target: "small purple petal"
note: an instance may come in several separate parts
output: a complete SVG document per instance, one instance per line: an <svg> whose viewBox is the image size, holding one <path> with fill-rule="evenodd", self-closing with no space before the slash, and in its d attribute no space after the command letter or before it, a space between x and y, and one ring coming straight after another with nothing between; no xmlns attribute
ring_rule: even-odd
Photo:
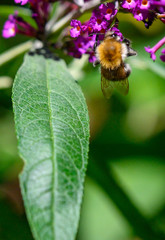
<svg viewBox="0 0 165 240"><path fill-rule="evenodd" d="M146 10L150 9L150 1L146 0L141 0L140 10L141 9L146 9Z"/></svg>
<svg viewBox="0 0 165 240"><path fill-rule="evenodd" d="M70 24L73 28L74 27L81 26L81 22L75 19L73 19Z"/></svg>
<svg viewBox="0 0 165 240"><path fill-rule="evenodd" d="M21 5L23 5L27 4L29 0L15 0L15 3L21 3Z"/></svg>
<svg viewBox="0 0 165 240"><path fill-rule="evenodd" d="M156 56L154 50L153 52L153 48L147 47L145 47L145 52L146 50L149 54L150 52L150 59L151 57L154 62L156 60Z"/></svg>
<svg viewBox="0 0 165 240"><path fill-rule="evenodd" d="M94 31L95 32L99 32L103 29L106 29L108 24L107 20L102 19L101 16L97 17L96 16L92 16L90 20L89 19L89 23L92 27Z"/></svg>
<svg viewBox="0 0 165 240"><path fill-rule="evenodd" d="M80 36L82 27L81 22L77 20L72 20L70 25L74 28L70 29L70 33L71 37L75 38L79 36Z"/></svg>
<svg viewBox="0 0 165 240"><path fill-rule="evenodd" d="M161 51L162 55L160 55L160 59L164 62L165 62L165 49L164 49Z"/></svg>
<svg viewBox="0 0 165 240"><path fill-rule="evenodd" d="M149 17L150 13L150 12L146 10L142 10L137 8L138 9L136 9L133 11L134 17L137 21L143 21Z"/></svg>
<svg viewBox="0 0 165 240"><path fill-rule="evenodd" d="M165 54L165 48L160 52L163 54Z"/></svg>
<svg viewBox="0 0 165 240"><path fill-rule="evenodd" d="M161 55L160 58L164 63L165 61L165 55Z"/></svg>
<svg viewBox="0 0 165 240"><path fill-rule="evenodd" d="M101 15L102 13L103 18L104 18L109 21L111 19L116 15L118 10L116 8L115 10L115 5L112 3L108 3L106 4L101 4L99 8Z"/></svg>
<svg viewBox="0 0 165 240"><path fill-rule="evenodd" d="M17 27L14 20L13 15L10 15L8 20L5 22L4 27L2 32L2 36L5 38L15 37L14 36L16 35Z"/></svg>
<svg viewBox="0 0 165 240"><path fill-rule="evenodd" d="M97 58L96 57L94 53L92 52L90 53L89 54L89 59L88 59L90 63L91 63L95 62Z"/></svg>
<svg viewBox="0 0 165 240"><path fill-rule="evenodd" d="M81 31L80 32L81 28L80 30L76 28L72 28L71 30L70 28L70 33L71 37L75 38L79 36Z"/></svg>
<svg viewBox="0 0 165 240"><path fill-rule="evenodd" d="M123 8L130 9L134 9L135 8L137 3L136 2L135 0L124 0L121 5Z"/></svg>

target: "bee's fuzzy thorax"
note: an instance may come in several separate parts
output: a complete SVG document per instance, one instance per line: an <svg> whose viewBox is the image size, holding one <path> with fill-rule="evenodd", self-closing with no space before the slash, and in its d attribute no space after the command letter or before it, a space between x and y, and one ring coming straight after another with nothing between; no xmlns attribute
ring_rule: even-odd
<svg viewBox="0 0 165 240"><path fill-rule="evenodd" d="M116 39L111 38L107 38L97 47L96 52L96 56L100 62L101 66L107 69L112 69L112 70L117 68L121 65L122 59L123 58L122 54L123 48L125 54L125 50L124 47L123 47L121 42L114 40Z"/></svg>

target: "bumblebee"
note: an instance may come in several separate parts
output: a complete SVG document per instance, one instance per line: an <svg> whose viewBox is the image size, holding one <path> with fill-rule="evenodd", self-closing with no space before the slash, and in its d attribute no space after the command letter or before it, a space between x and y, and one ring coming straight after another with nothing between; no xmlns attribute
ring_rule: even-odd
<svg viewBox="0 0 165 240"><path fill-rule="evenodd" d="M95 54L97 59L94 64L95 65L100 63L101 67L101 85L102 91L105 97L105 98L109 99L111 96L114 89L117 89L121 94L125 95L127 94L129 90L129 86L128 77L130 75L131 71L130 65L124 62L127 57L137 55L136 51L135 51L131 48L131 44L129 40L125 39L121 42L119 37L115 35L114 36L114 32L108 31L105 36L103 41L97 46L95 46Z"/></svg>

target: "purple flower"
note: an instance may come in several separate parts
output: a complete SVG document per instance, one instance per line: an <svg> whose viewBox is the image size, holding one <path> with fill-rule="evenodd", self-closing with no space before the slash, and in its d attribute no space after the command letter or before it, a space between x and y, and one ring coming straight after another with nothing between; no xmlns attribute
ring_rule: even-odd
<svg viewBox="0 0 165 240"><path fill-rule="evenodd" d="M123 41L123 36L118 28L118 24L116 20L115 25L111 26L118 11L115 7L114 3L110 2L110 3L101 4L98 8L93 10L91 18L85 23L81 24L81 22L76 20L72 20L71 25L73 27L70 31L71 37L78 38L72 42L74 42L74 46L70 52L72 56L73 55L79 57L83 54L89 54L89 62L93 62L95 58L94 50L94 46L96 39L95 39L97 34L97 45L103 40L105 35L107 31L112 31L118 36L120 41ZM120 6L126 10L132 13L135 19L139 21L143 21L146 28L150 27L156 17L158 17L159 12L159 19L165 23L165 0L122 0ZM151 58L155 61L157 48L160 48L160 44L164 41L163 39L152 48L148 47L145 47L145 50L150 53ZM160 57L164 59L164 54ZM73 50L77 54L73 54ZM92 39L91 36L95 36Z"/></svg>
<svg viewBox="0 0 165 240"><path fill-rule="evenodd" d="M116 15L118 10L116 8L115 10L115 5L112 3L108 3L106 4L101 4L99 7L99 9L101 13L104 17L105 19L109 21L111 19Z"/></svg>
<svg viewBox="0 0 165 240"><path fill-rule="evenodd" d="M165 61L165 49L164 49L161 51L162 55L161 54L160 58L164 63Z"/></svg>
<svg viewBox="0 0 165 240"><path fill-rule="evenodd" d="M89 59L88 59L90 63L92 63L96 61L97 59L94 52L89 52Z"/></svg>
<svg viewBox="0 0 165 240"><path fill-rule="evenodd" d="M17 16L17 11L14 15L10 15L9 18L4 25L3 31L2 34L4 38L7 38L14 37L17 33L32 37L36 37L37 35L37 30L34 28L28 23L24 21L21 17Z"/></svg>
<svg viewBox="0 0 165 240"><path fill-rule="evenodd" d="M147 47L145 47L145 52L146 50L149 54L150 52L150 56L154 62L156 59L155 50L154 52L153 48Z"/></svg>
<svg viewBox="0 0 165 240"><path fill-rule="evenodd" d="M165 0L157 0L159 1L154 0L150 0L153 5L158 6L164 6L165 8Z"/></svg>
<svg viewBox="0 0 165 240"><path fill-rule="evenodd" d="M89 21L85 22L82 26L82 32L85 33L86 33L87 31L88 35L92 33L93 31L93 25L91 21Z"/></svg>
<svg viewBox="0 0 165 240"><path fill-rule="evenodd" d="M134 9L135 8L137 4L137 0L124 0L121 5L123 8L128 9Z"/></svg>
<svg viewBox="0 0 165 240"><path fill-rule="evenodd" d="M89 48L88 43L88 38L82 37L84 36L79 36L74 42L76 49L82 54L86 53L87 49Z"/></svg>
<svg viewBox="0 0 165 240"><path fill-rule="evenodd" d="M74 47L68 49L68 54L73 57L76 58L80 59L82 56L82 54L78 51L79 50Z"/></svg>
<svg viewBox="0 0 165 240"><path fill-rule="evenodd" d="M92 14L92 16L89 21L88 24L93 31L95 33L100 32L105 33L108 28L112 22L113 20L113 19L117 13L118 10L116 9L113 3L109 3L105 4L101 4L98 9L95 9Z"/></svg>
<svg viewBox="0 0 165 240"><path fill-rule="evenodd" d="M123 0L121 4L122 7L126 9L133 14L134 18L138 21L143 21L145 25L146 28L149 28L153 22L156 17L156 8L154 4L153 5L154 0ZM155 2L160 2L158 1L157 1ZM165 0L161 0L163 1Z"/></svg>
<svg viewBox="0 0 165 240"><path fill-rule="evenodd" d="M145 10L143 9L147 10L150 9L151 10L150 6L151 7L150 1L146 0L141 0L140 3L140 9L141 9Z"/></svg>
<svg viewBox="0 0 165 240"><path fill-rule="evenodd" d="M92 35L94 36L88 37L88 48L91 48L93 50L94 45L96 41L96 34Z"/></svg>
<svg viewBox="0 0 165 240"><path fill-rule="evenodd" d="M17 28L14 17L12 16L14 15L10 15L8 20L5 22L4 27L2 32L2 36L5 38L7 38L14 37L15 36L17 32Z"/></svg>
<svg viewBox="0 0 165 240"><path fill-rule="evenodd" d="M26 3L30 0L15 0L15 3L21 3L21 5L23 5L28 4Z"/></svg>
<svg viewBox="0 0 165 240"><path fill-rule="evenodd" d="M149 16L149 11L145 10L142 10L138 8L135 8L133 11L134 18L138 21L142 21L146 20Z"/></svg>
<svg viewBox="0 0 165 240"><path fill-rule="evenodd" d="M97 33L95 32L100 32L101 30L105 30L107 27L107 21L101 18L102 17L98 15L96 18L96 16L92 16L90 20L89 21L89 25L91 25L93 30L93 32Z"/></svg>
<svg viewBox="0 0 165 240"><path fill-rule="evenodd" d="M26 5L24 4L29 3L32 11L32 18L35 20L40 31L41 32L43 33L44 32L46 23L48 20L51 7L50 4L56 1L57 0L14 0L16 4L17 3L21 3L21 5Z"/></svg>
<svg viewBox="0 0 165 240"><path fill-rule="evenodd" d="M109 29L118 10L115 7L114 3L107 3L105 4L101 4L98 8L93 10L91 18L86 22L82 24L81 23L80 21L74 20L71 21L71 26L73 27L70 31L71 38L72 37L77 37L77 39L73 41L74 45L74 48L72 45L72 47L68 49L69 54L73 56L74 55L73 50L75 52L77 57L79 57L83 54L88 54L89 56L89 61L92 62L96 60L95 54L94 51L94 45L96 41L96 34L99 33L97 43L98 43L103 40L105 34ZM116 35L119 35L121 39L122 38L122 34L120 32L116 27L114 30Z"/></svg>
<svg viewBox="0 0 165 240"><path fill-rule="evenodd" d="M149 47L145 47L145 49L149 54L150 52L150 56L153 60L154 62L156 59L156 55L155 54L159 48L161 48L165 43L165 37L161 39L155 46L151 48ZM164 55L164 48L162 52ZM164 56L162 55L160 56L163 56L163 60L164 58Z"/></svg>
<svg viewBox="0 0 165 240"><path fill-rule="evenodd" d="M82 28L81 22L77 20L72 20L70 25L74 28L70 29L70 33L71 37L75 38L79 36L81 34Z"/></svg>

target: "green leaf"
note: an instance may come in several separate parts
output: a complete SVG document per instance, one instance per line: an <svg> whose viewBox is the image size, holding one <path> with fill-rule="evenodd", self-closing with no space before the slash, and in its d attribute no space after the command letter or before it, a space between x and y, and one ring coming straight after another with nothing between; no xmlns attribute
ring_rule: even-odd
<svg viewBox="0 0 165 240"><path fill-rule="evenodd" d="M20 7L16 6L2 5L0 7L0 15L3 16L8 17L8 15L12 14L16 11L18 11L22 18L23 17L30 17L31 15L31 11L27 8Z"/></svg>
<svg viewBox="0 0 165 240"><path fill-rule="evenodd" d="M32 25L34 28L36 25L36 24L34 20L33 20L31 16L32 16L32 11L30 9L23 7L17 6L1 5L0 8L0 16L3 17L8 18L10 14L15 14L13 13L18 12L20 17L21 17L26 21Z"/></svg>
<svg viewBox="0 0 165 240"><path fill-rule="evenodd" d="M13 90L13 102L14 108L16 129L18 140L19 151L21 156L25 162L25 167L23 173L20 178L22 192L27 214L35 239L44 240L71 240L75 238L79 219L79 215L83 192L83 185L87 162L89 136L88 113L84 97L79 86L68 72L65 64L62 60L56 61L52 59L46 59L42 56L37 55L33 56L26 55L25 60L15 79Z"/></svg>

